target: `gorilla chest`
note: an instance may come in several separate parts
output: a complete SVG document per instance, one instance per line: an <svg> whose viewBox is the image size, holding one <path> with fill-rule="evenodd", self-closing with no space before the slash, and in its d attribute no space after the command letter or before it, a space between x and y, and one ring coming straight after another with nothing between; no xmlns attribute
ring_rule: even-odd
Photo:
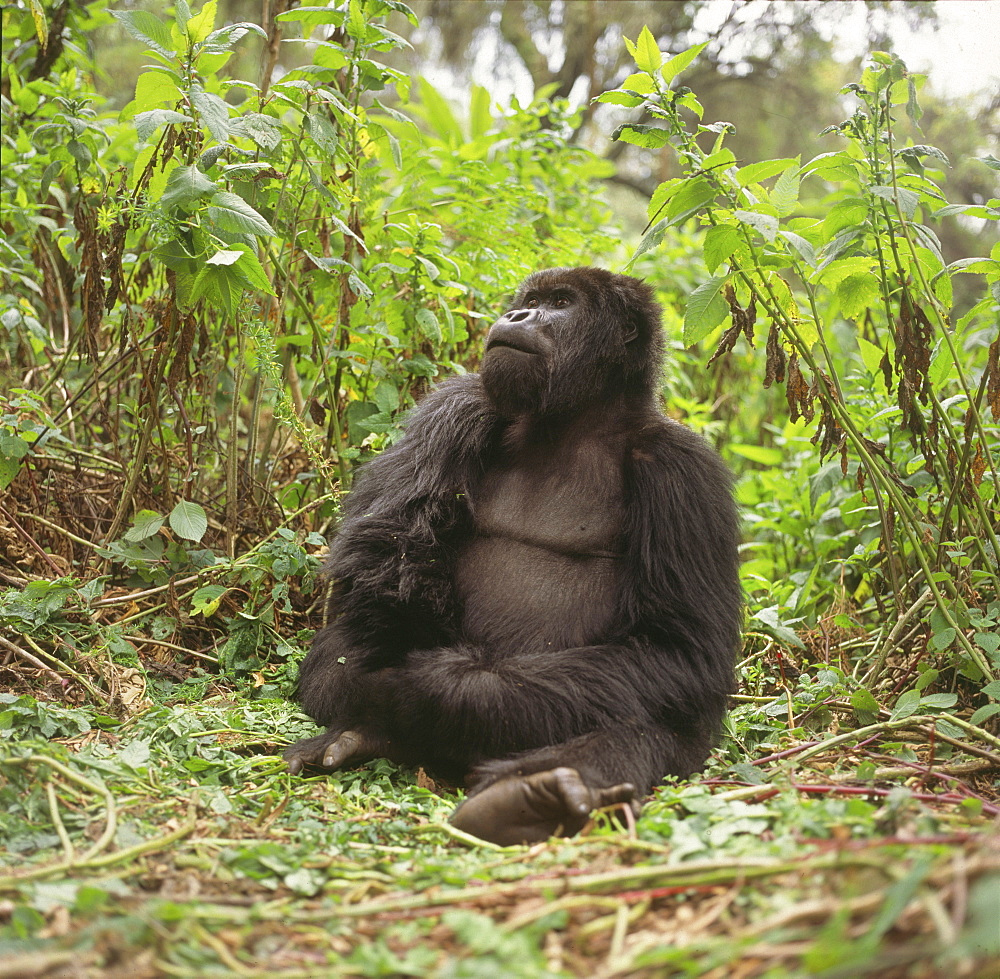
<svg viewBox="0 0 1000 979"><path fill-rule="evenodd" d="M611 628L618 602L622 557L623 490L621 468L609 449L584 445L572 451L523 453L488 472L471 502L475 532L460 551L455 580L463 606L463 631L469 640L507 647L563 648L600 642Z"/></svg>

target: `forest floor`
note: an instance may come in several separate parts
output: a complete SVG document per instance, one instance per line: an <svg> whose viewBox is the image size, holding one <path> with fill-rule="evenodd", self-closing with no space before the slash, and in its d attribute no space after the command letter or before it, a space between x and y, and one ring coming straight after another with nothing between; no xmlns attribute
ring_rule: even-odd
<svg viewBox="0 0 1000 979"><path fill-rule="evenodd" d="M89 707L59 705L53 677L5 666L4 687L17 689L32 679L35 697L0 693L0 836L0 973L7 977L319 976L693 976L732 979L759 977L995 977L1000 974L1000 800L995 781L998 745L967 742L953 722L914 713L810 741L775 724L754 747L752 763L734 765L719 752L701 779L662 787L635 822L600 814L578 838L504 849L466 837L446 823L458 797L426 777L380 762L330 776L290 777L279 756L283 745L313 729L284 699L241 699L206 675L179 683L172 706L137 705L125 721Z"/></svg>

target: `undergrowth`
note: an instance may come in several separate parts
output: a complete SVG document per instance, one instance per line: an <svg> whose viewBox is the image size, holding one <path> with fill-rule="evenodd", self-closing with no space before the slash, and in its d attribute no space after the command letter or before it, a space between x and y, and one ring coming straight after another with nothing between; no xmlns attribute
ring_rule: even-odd
<svg viewBox="0 0 1000 979"><path fill-rule="evenodd" d="M402 2L350 0L333 8L294 8L269 25L216 25L215 2L193 12L180 1L171 25L136 7L114 14L152 59L124 113L105 113L88 84L94 68L79 45L48 61L41 5L5 7L0 327L0 825L0 971L14 975L826 976L993 976L1000 960L1000 791L1000 570L998 564L1000 201L948 203L945 153L920 137L920 77L880 52L844 96L852 114L829 128L831 150L812 160L737 161L725 145L728 122L705 122L696 96L677 81L701 47L665 58L647 30L631 46L638 70L598 100L610 133L653 152L673 146L678 168L649 201L649 227L628 261L598 190L611 165L566 140L575 112L557 99L497 112L477 88L461 118L435 88L379 62L416 20ZM735 468L746 521L743 574L749 601L740 683L722 740L701 778L660 787L638 818L602 812L579 838L506 851L462 836L446 822L461 792L383 762L314 779L288 777L279 751L315 729L291 704L296 665L320 621L324 545L354 466L397 436L402 414L438 375L475 368L484 322L528 269L583 261L626 265L655 286L666 310L668 411L714 440ZM228 78L222 70L235 45L252 33L307 53L276 82ZM953 219L978 224L985 247L978 257L943 256L934 227ZM112 20L104 2L67 8L64 30L82 34Z"/></svg>

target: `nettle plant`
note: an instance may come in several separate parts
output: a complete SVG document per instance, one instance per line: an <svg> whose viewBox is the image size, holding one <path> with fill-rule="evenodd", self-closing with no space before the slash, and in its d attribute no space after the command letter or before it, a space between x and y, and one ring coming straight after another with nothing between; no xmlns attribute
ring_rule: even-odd
<svg viewBox="0 0 1000 979"><path fill-rule="evenodd" d="M932 653L948 656L966 678L987 682L1000 673L1000 550L995 529L1000 523L1000 475L996 466L1000 434L1000 336L1000 244L986 256L946 262L933 224L950 215L995 222L1000 218L1000 199L981 205L949 204L936 179L949 162L941 150L901 135L897 116L904 113L919 134L918 90L923 82L894 55L876 52L858 82L843 90L857 102L851 118L823 132L842 137L842 147L804 162L794 157L739 165L725 142L731 123L702 123L702 108L694 93L674 82L705 46L701 44L668 59L645 28L635 43L626 41L639 69L597 101L638 108L651 123L625 123L613 138L651 149L674 148L684 175L661 183L648 205L650 224L632 260L658 246L670 228L696 221L704 230L702 250L709 277L689 297L682 332L687 345L718 338L713 360L731 352L739 339L764 335L763 385L783 385L789 418L814 425L813 443L821 458L838 459L842 479L851 479L874 532L846 561L872 598L877 666L902 642L925 642ZM985 291L965 314L953 319L953 277L970 272L985 277ZM824 201L820 216L800 201L806 181L812 197ZM983 165L1000 170L1000 161L986 156Z"/></svg>

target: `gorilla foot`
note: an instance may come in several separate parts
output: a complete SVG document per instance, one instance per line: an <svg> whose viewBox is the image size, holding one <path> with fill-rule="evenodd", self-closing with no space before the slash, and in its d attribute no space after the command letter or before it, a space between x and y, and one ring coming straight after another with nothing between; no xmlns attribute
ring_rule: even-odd
<svg viewBox="0 0 1000 979"><path fill-rule="evenodd" d="M386 745L383 741L356 730L339 731L331 730L312 738L302 740L288 747L282 754L291 774L299 774L307 765L334 770L343 767L348 763L359 764L385 754Z"/></svg>
<svg viewBox="0 0 1000 979"><path fill-rule="evenodd" d="M499 780L466 800L451 817L451 824L466 833L500 845L509 845L540 842L554 835L571 836L580 831L586 823L592 810L619 803L631 803L635 796L635 788L629 782L595 790L587 785L574 768L560 767L524 776L512 776Z"/></svg>

